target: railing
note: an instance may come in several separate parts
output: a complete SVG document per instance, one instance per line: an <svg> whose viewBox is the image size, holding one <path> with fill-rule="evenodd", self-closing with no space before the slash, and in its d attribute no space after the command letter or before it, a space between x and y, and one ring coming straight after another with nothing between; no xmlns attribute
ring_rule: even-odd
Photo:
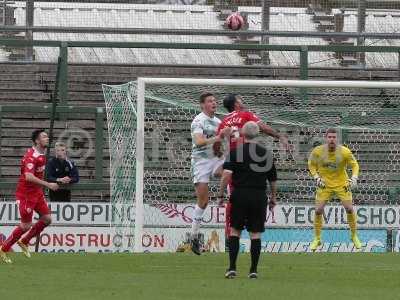
<svg viewBox="0 0 400 300"><path fill-rule="evenodd" d="M308 79L310 67L308 61L308 54L311 52L356 52L361 53L374 52L397 53L400 61L400 46L362 46L340 45L282 45L260 44L236 44L182 43L176 43L134 42L112 42L90 41L62 41L36 40L32 41L2 38L0 38L0 45L14 47L55 47L59 48L60 62L60 76L59 95L60 105L66 105L68 100L68 49L76 47L83 48L138 48L159 49L188 49L211 50L246 50L269 51L290 51L299 53L300 61L299 69L300 73L299 79L304 80ZM400 64L399 62L398 70L400 75Z"/></svg>
<svg viewBox="0 0 400 300"><path fill-rule="evenodd" d="M71 27L49 26L26 26L4 25L0 27L0 32L24 32L29 31L33 32L64 33L98 33L118 35L121 34L134 34L184 36L209 36L254 37L292 37L321 38L338 38L375 39L396 40L400 39L400 33L396 32L391 33L369 32L335 32L301 31L279 31L257 30L235 31L231 31L220 29L176 29L144 28L126 28L104 27Z"/></svg>

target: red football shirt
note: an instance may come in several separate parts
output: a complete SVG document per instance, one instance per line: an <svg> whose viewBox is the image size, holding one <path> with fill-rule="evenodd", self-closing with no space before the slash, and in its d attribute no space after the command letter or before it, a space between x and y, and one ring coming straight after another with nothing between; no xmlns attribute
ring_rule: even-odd
<svg viewBox="0 0 400 300"><path fill-rule="evenodd" d="M231 127L233 129L232 133L230 137L230 150L235 149L239 144L243 143L243 137L241 133L241 130L245 124L249 121L259 122L260 118L253 113L248 111L234 111L225 116L218 128L217 133L218 135L221 130L227 127Z"/></svg>
<svg viewBox="0 0 400 300"><path fill-rule="evenodd" d="M16 191L16 197L18 200L27 199L34 199L39 196L43 196L43 191L42 187L36 184L26 181L25 177L25 173L32 173L36 177L43 180L46 163L46 156L38 151L34 147L28 149L21 161L21 171Z"/></svg>

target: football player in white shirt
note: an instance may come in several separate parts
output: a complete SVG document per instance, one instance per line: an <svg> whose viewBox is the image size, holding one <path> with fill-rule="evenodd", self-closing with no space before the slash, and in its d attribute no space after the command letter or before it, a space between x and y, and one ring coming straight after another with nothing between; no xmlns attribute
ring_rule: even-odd
<svg viewBox="0 0 400 300"><path fill-rule="evenodd" d="M220 177L222 172L222 166L224 162L224 158L221 151L213 147L213 144L222 140L231 133L231 128L226 128L217 135L217 130L221 120L215 117L217 106L216 97L211 93L207 92L200 95L200 104L202 112L195 117L191 125L191 132L193 144L192 149L191 162L192 176L197 198L197 203L194 210L192 220L192 232L191 249L195 254L200 255L201 251L198 237L200 226L204 212L208 204L209 198L209 192L208 185L211 176Z"/></svg>

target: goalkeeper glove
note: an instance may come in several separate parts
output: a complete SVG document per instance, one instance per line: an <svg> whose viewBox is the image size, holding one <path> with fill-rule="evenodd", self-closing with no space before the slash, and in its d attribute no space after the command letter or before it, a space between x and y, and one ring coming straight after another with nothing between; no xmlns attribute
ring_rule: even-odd
<svg viewBox="0 0 400 300"><path fill-rule="evenodd" d="M325 186L325 185L324 181L320 178L318 174L317 173L314 177L314 178L316 181L316 186L320 188L324 188Z"/></svg>
<svg viewBox="0 0 400 300"><path fill-rule="evenodd" d="M355 188L357 185L357 183L358 177L353 175L351 178L350 180L349 178L349 183L351 188Z"/></svg>

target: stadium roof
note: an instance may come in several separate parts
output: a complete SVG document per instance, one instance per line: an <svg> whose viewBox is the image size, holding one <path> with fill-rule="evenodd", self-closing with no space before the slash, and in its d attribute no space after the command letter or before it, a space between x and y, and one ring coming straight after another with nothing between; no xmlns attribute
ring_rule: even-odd
<svg viewBox="0 0 400 300"><path fill-rule="evenodd" d="M87 3L65 3L35 2L35 26L90 27L143 28L194 29L222 29L223 22L217 17L219 13L214 11L212 6L198 5L170 5ZM119 63L142 64L195 64L218 65L244 65L244 59L240 56L238 51L208 50L129 49L107 49L75 48L69 50L69 58L72 63ZM107 34L73 33L47 33L34 33L34 39L53 40L135 41L159 42L233 43L232 38L219 36L194 36ZM270 30L291 31L317 31L316 25L312 20L312 15L307 14L305 8L283 8L275 7L271 9L270 24ZM400 11L377 10L368 12L366 20L366 31L381 32L400 32ZM397 54L386 54L372 53L366 55L368 67L392 67L397 65ZM295 52L270 52L271 64L275 66L299 66L299 54ZM339 66L339 60L335 58L334 53L310 53L309 61L312 66ZM329 43L321 38L292 38L270 37L270 43L277 44L306 44L323 45ZM239 11L248 13L250 29L261 30L261 7L240 7ZM58 54L58 49L37 47L35 52L37 61L55 61ZM356 31L357 25L356 10L346 10L344 31ZM25 25L25 5L22 1L12 5L16 7L15 14L17 25ZM374 41L374 45L398 45L399 41L391 40ZM373 42L366 41L367 45Z"/></svg>

